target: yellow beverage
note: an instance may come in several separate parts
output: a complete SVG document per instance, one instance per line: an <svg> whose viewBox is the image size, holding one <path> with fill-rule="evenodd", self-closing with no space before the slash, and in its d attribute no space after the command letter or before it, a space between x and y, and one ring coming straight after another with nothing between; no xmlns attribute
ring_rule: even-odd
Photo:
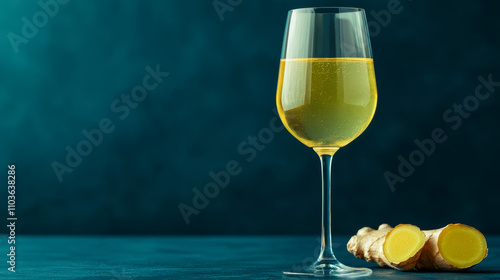
<svg viewBox="0 0 500 280"><path fill-rule="evenodd" d="M301 142L310 147L343 147L360 135L368 126L373 117L377 102L377 94L374 70L373 60L366 58L310 58L306 59L281 59L277 95L277 106L280 117L288 131Z"/></svg>

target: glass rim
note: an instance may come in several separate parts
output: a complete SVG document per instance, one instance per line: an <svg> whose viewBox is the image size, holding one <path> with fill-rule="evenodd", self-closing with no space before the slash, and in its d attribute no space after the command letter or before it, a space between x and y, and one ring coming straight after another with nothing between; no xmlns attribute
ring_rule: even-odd
<svg viewBox="0 0 500 280"><path fill-rule="evenodd" d="M289 13L296 12L310 12L326 14L336 14L340 13L359 12L364 12L364 8L350 7L304 7L306 8L301 8L293 9L289 10ZM336 11L320 11L322 10L338 10Z"/></svg>

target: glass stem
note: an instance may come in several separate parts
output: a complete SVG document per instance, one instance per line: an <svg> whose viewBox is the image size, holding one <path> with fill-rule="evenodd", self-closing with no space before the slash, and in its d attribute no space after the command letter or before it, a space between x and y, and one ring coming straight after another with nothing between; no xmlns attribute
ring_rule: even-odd
<svg viewBox="0 0 500 280"><path fill-rule="evenodd" d="M318 154L321 160L322 178L322 223L321 252L318 259L318 262L327 261L336 261L336 259L332 249L333 245L332 237L331 224L331 216L332 200L331 196L332 192L331 181L331 168L333 155L339 148L316 148L314 149Z"/></svg>

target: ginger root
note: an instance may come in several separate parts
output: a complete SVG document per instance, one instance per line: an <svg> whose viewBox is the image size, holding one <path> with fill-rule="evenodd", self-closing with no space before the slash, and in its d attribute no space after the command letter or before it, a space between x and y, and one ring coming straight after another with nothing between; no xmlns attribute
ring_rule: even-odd
<svg viewBox="0 0 500 280"><path fill-rule="evenodd" d="M487 255L487 245L484 237L476 228L461 224L451 224L443 228L435 230L421 231L417 226L402 224L393 228L386 224L381 224L377 230L366 227L359 230L357 234L350 239L347 245L347 250L357 257L376 263L383 267L388 266L403 271L409 271L414 269L423 270L457 271L467 269L481 262Z"/></svg>
<svg viewBox="0 0 500 280"><path fill-rule="evenodd" d="M404 224L399 225L393 228L387 224L383 224L379 226L378 230L374 230L368 227L360 229L357 234L350 239L347 245L348 251L355 255L356 257L364 259L371 262L375 262L383 267L388 266L398 270L407 271L415 268L426 239L425 235L422 233L418 227L412 225Z"/></svg>
<svg viewBox="0 0 500 280"><path fill-rule="evenodd" d="M461 224L451 224L441 229L424 231L427 240L416 267L420 270L430 270L453 271L465 270L479 263L486 257L488 252L486 240L482 233L472 227Z"/></svg>

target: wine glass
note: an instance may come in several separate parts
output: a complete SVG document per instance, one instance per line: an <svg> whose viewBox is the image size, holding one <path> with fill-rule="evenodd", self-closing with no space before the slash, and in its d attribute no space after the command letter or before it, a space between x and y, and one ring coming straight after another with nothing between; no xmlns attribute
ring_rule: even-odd
<svg viewBox="0 0 500 280"><path fill-rule="evenodd" d="M338 277L355 276L366 276L372 274L369 268L354 268L346 266L339 262L334 255L332 248L331 217L331 162L335 152L355 139L365 130L373 118L377 102L377 93L369 34L364 10L359 8L324 7L296 9L289 11L284 36L277 93L277 105L280 118L289 132L302 143L311 148L320 156L322 172L322 233L321 252L317 260L310 265L302 266L297 270L283 272L287 276Z"/></svg>

